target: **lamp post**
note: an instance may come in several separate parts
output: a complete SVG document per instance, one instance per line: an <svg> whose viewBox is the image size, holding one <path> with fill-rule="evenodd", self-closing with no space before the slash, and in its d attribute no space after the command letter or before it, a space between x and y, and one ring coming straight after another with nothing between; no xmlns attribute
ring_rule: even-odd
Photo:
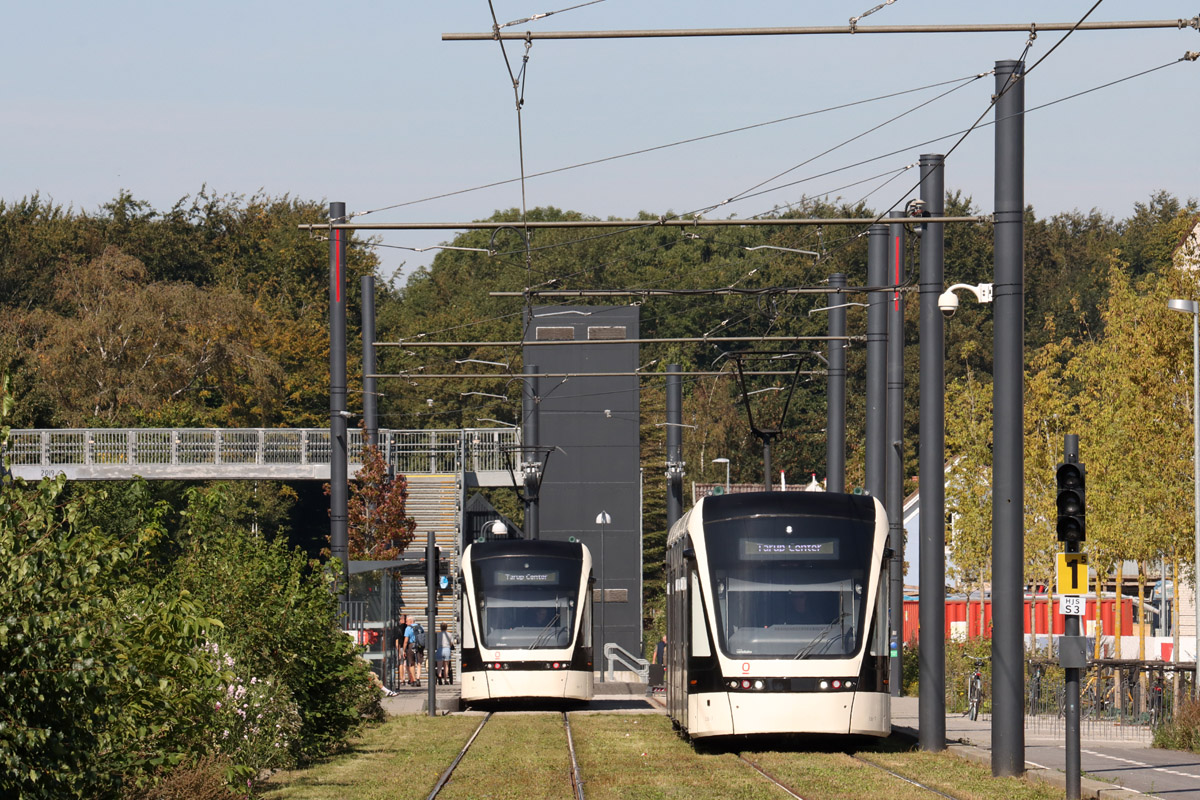
<svg viewBox="0 0 1200 800"><path fill-rule="evenodd" d="M712 459L712 463L724 464L726 469L725 493L727 496L730 492L731 487L730 482L730 459L723 457Z"/></svg>
<svg viewBox="0 0 1200 800"><path fill-rule="evenodd" d="M1195 516L1194 529L1194 558L1198 576L1200 576L1200 305L1196 301L1181 299L1170 299L1167 304L1168 309L1191 314L1193 323L1193 410L1194 512ZM1195 646L1196 678L1193 682L1193 692L1200 696L1200 621L1195 625ZM1197 576L1193 594L1197 597L1197 605L1200 605L1200 577Z"/></svg>

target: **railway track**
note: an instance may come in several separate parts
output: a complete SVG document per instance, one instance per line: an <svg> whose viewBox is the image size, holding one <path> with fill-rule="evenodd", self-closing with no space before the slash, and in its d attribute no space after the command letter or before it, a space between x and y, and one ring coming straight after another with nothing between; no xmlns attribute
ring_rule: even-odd
<svg viewBox="0 0 1200 800"><path fill-rule="evenodd" d="M946 798L946 800L959 800L961 799L889 769L871 761L852 754L848 754L851 759L860 764L885 773L897 779L914 786L937 797ZM803 796L799 794L790 786L755 762L738 753L738 758L795 800L806 800Z"/></svg>
<svg viewBox="0 0 1200 800"><path fill-rule="evenodd" d="M439 779L428 796L426 800L435 800L450 781L455 771L489 721L494 717L494 712L489 712ZM562 712L562 717L566 738L570 764L570 769L567 777L575 800L585 800L583 789L583 781L574 746L569 717L566 712Z"/></svg>

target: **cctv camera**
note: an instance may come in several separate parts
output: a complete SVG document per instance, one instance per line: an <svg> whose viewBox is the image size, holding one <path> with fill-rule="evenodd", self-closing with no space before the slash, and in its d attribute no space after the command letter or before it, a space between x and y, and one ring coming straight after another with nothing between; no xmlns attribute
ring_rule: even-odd
<svg viewBox="0 0 1200 800"><path fill-rule="evenodd" d="M958 297L953 291L947 290L938 297L938 307L946 318L952 317L958 307L959 303Z"/></svg>

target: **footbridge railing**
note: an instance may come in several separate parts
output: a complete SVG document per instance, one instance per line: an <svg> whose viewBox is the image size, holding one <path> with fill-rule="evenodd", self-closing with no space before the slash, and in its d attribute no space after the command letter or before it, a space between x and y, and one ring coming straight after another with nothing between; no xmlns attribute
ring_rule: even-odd
<svg viewBox="0 0 1200 800"><path fill-rule="evenodd" d="M156 428L90 429L13 429L3 453L6 467L16 476L31 480L63 474L70 480L121 480L139 476L149 479L234 479L329 480L331 451L329 429L213 428ZM385 458L401 474L467 472L477 485L505 485L511 482L509 461L521 438L516 428L475 428L452 430L379 430L379 443ZM351 429L348 433L348 458L351 475L362 463L363 431Z"/></svg>

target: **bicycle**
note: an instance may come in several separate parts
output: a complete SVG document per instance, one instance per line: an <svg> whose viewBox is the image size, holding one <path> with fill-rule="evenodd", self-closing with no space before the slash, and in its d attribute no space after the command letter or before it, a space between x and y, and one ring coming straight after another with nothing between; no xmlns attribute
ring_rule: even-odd
<svg viewBox="0 0 1200 800"><path fill-rule="evenodd" d="M1148 704L1148 719L1151 730L1156 728L1163 723L1165 684L1163 672L1161 669L1154 672L1152 680L1148 688L1149 693Z"/></svg>
<svg viewBox="0 0 1200 800"><path fill-rule="evenodd" d="M1037 716L1039 711L1042 679L1045 668L1044 664L1036 663L1030 660L1030 674L1028 704L1028 716Z"/></svg>
<svg viewBox="0 0 1200 800"><path fill-rule="evenodd" d="M983 676L982 669L983 659L975 659L975 666L968 682L968 716L971 721L977 721L983 702Z"/></svg>

